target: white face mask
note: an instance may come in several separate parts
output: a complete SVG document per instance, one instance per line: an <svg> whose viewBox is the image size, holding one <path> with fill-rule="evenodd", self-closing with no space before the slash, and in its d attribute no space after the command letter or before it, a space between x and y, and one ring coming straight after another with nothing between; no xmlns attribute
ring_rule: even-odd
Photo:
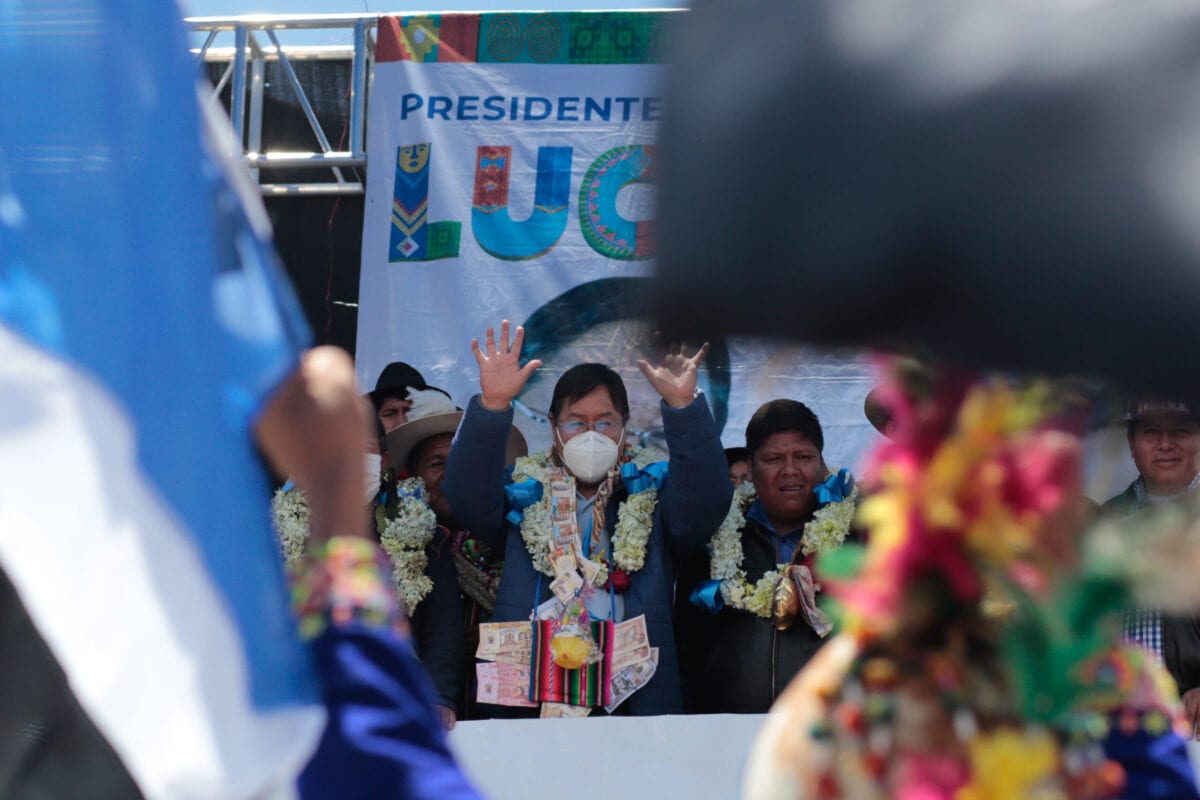
<svg viewBox="0 0 1200 800"><path fill-rule="evenodd" d="M578 480L585 484L594 484L602 480L616 463L619 456L617 444L609 437L591 430L576 436L564 444L556 427L555 433L562 448L562 458L565 465Z"/></svg>
<svg viewBox="0 0 1200 800"><path fill-rule="evenodd" d="M366 453L364 467L365 471L364 478L364 503L369 504L373 503L379 491L382 460L381 454L375 453Z"/></svg>

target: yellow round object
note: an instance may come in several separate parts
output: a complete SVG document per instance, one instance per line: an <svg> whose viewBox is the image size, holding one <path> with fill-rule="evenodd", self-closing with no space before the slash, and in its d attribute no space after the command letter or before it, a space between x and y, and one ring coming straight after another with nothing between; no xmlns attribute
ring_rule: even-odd
<svg viewBox="0 0 1200 800"><path fill-rule="evenodd" d="M577 669L585 664L591 649L591 643L576 635L568 634L560 634L553 637L551 643L551 650L555 664L564 669Z"/></svg>

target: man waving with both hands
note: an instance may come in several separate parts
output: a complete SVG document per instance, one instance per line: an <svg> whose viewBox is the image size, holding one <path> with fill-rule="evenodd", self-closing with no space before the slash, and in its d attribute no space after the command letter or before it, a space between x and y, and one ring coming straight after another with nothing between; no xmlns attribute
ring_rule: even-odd
<svg viewBox="0 0 1200 800"><path fill-rule="evenodd" d="M660 397L665 437L671 454L666 462L624 441L630 407L624 383L618 374L603 364L580 364L566 371L556 384L548 413L554 441L549 450L518 461L514 471L505 471L505 446L513 415L512 402L542 361L519 362L524 330L518 326L510 342L510 323L504 320L497 343L493 328L487 328L484 348L474 339L471 346L480 370L480 393L471 399L449 454L443 490L459 520L479 537L505 551L505 566L492 619L495 623L543 618L546 605L566 597L566 606L586 606L589 619L621 621L644 615L649 645L657 649L657 667L649 681L630 697L623 711L639 716L683 712L671 612L677 565L706 540L727 513L732 495L724 453L709 407L697 387L698 370L708 350L707 344L689 358L679 348L670 352L659 366L640 358L638 366ZM560 524L573 533L582 580L550 566L562 557ZM554 516L550 511L550 477L558 474L573 487L573 497L555 496ZM535 483L541 481L543 492L519 492ZM569 593L562 589L563 577L573 577Z"/></svg>

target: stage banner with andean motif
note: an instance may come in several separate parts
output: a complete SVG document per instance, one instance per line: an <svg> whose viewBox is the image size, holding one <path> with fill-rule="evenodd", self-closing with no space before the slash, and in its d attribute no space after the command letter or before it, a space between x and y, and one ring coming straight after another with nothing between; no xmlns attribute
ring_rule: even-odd
<svg viewBox="0 0 1200 800"><path fill-rule="evenodd" d="M602 361L615 367L628 383L632 408L630 435L655 442L662 432L656 397L634 363L654 340L638 316L639 299L654 265L655 139L664 108L660 83L675 11L451 14L380 18L368 123L369 169L365 212L357 348L359 383L366 392L389 361L406 360L463 406L477 388L477 368L468 343L505 317L527 328L525 356L545 361L518 399L517 423L535 448L550 443L544 418L554 383L566 368L583 361ZM850 466L876 435L862 414L864 396L871 387L870 368L859 356L789 349L758 341L715 340L701 380L727 446L741 445L746 421L760 403L778 396L810 403L826 427L826 462ZM722 203L718 185L695 203Z"/></svg>

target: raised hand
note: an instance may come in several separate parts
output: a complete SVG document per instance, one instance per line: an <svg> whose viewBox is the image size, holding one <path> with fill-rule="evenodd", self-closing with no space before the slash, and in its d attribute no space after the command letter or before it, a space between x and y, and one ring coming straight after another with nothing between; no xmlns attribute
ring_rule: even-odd
<svg viewBox="0 0 1200 800"><path fill-rule="evenodd" d="M509 340L510 324L508 320L503 320L498 345L492 327L486 329L485 348L481 349L478 339L473 339L471 345L472 351L479 366L480 374L481 403L485 408L495 411L505 410L519 393L534 371L542 365L542 361L537 359L530 360L524 367L520 367L520 353L524 336L523 327L517 326L510 348Z"/></svg>
<svg viewBox="0 0 1200 800"><path fill-rule="evenodd" d="M652 365L645 359L638 359L637 365L656 391L669 406L676 408L685 407L693 401L697 384L699 367L702 363L709 349L707 341L692 357L686 357L681 346L671 346L661 365Z"/></svg>

